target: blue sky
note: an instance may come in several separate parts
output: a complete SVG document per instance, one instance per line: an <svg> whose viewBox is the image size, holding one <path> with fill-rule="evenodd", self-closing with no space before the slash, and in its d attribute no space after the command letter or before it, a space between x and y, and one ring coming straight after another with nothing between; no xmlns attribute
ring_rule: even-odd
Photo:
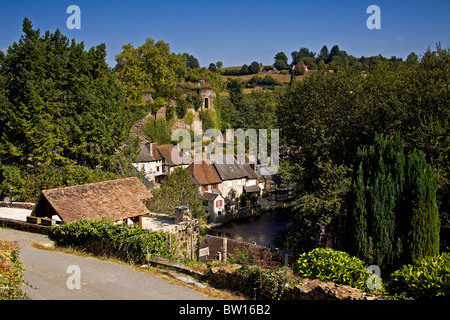
<svg viewBox="0 0 450 320"><path fill-rule="evenodd" d="M253 61L272 64L275 53L282 51L289 57L291 52L306 47L318 53L324 44L330 49L335 43L342 49L357 57L381 54L386 57L397 56L405 59L412 50L421 56L429 46L434 49L439 40L445 48L450 47L450 0L409 1L375 0L296 1L284 0L273 1L257 0L161 1L114 0L106 1L65 0L24 1L0 0L0 50L4 50L20 37L23 17L30 18L35 29L54 31L58 28L67 36L79 42L84 41L86 48L102 43L106 44L108 54L107 61L112 67L115 63L115 57L121 50L122 45L130 43L137 47L143 43L147 37L167 42L175 53L186 52L195 56L203 67L212 62L222 61L227 66L249 64ZM70 15L65 12L70 4L78 5L81 10L81 30L68 30L66 20ZM368 6L374 4L381 8L381 30L370 30L365 26L370 14L366 13Z"/></svg>

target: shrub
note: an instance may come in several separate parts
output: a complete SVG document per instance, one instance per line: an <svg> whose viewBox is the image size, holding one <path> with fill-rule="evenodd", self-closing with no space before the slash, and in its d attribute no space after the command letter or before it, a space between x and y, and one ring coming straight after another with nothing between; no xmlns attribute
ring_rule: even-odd
<svg viewBox="0 0 450 320"><path fill-rule="evenodd" d="M243 291L244 294L251 298L258 299L278 300L282 298L285 290L286 284L290 283L294 277L293 276L288 268L281 268L273 270L256 267L246 268L248 267L243 267L236 271L238 279L241 279L237 285L237 288Z"/></svg>
<svg viewBox="0 0 450 320"><path fill-rule="evenodd" d="M26 294L22 291L21 286L27 283L23 274L24 266L20 262L18 258L19 248L16 244L0 240L0 300L22 300L27 299Z"/></svg>
<svg viewBox="0 0 450 320"><path fill-rule="evenodd" d="M153 256L162 256L170 258L171 254L167 238L165 234L122 224L117 226L112 222L105 219L99 220L82 220L51 228L50 236L56 241L57 245L81 248L91 253L104 255L120 259L124 261L137 264L146 262Z"/></svg>
<svg viewBox="0 0 450 320"><path fill-rule="evenodd" d="M418 260L413 264L409 264L405 265L400 269L391 274L387 287L390 294L400 294L404 293L415 298L431 298L436 297L449 299L450 295L450 253L442 253L441 255L432 257L426 257Z"/></svg>
<svg viewBox="0 0 450 320"><path fill-rule="evenodd" d="M367 284L367 280L372 274L368 272L364 264L361 260L346 253L327 248L317 248L309 252L301 254L294 267L294 272L303 277L314 279L319 279L325 281L330 281L339 284L358 288L365 291L369 291Z"/></svg>

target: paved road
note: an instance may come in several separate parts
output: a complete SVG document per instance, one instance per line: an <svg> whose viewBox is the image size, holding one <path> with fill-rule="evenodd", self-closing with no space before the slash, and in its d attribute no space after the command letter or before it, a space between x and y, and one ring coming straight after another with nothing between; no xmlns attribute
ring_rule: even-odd
<svg viewBox="0 0 450 320"><path fill-rule="evenodd" d="M168 282L152 275L136 271L132 267L99 260L94 258L78 256L56 251L39 250L31 247L31 243L51 243L47 236L14 230L0 228L0 239L10 241L17 241L21 249L19 258L26 270L24 274L27 280L34 288L24 286L24 290L29 298L36 300L51 300L55 299L70 300L84 299L89 300L188 300L198 300L207 299L207 297L195 291ZM76 282L78 274L80 281ZM81 288L77 289L78 283Z"/></svg>

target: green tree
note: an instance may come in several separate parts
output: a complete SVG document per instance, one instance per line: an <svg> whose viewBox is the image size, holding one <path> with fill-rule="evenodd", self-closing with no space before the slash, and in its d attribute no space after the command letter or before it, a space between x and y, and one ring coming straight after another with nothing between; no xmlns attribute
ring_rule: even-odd
<svg viewBox="0 0 450 320"><path fill-rule="evenodd" d="M206 221L208 216L205 212L199 200L198 190L193 183L189 174L186 170L180 167L178 167L164 179L159 189L152 190L153 198L147 201L146 204L150 211L164 214L173 215L175 206L188 206L193 217L195 218L202 219Z"/></svg>
<svg viewBox="0 0 450 320"><path fill-rule="evenodd" d="M192 126L195 116L193 112L192 111L188 111L187 115L185 116L184 120L187 125Z"/></svg>
<svg viewBox="0 0 450 320"><path fill-rule="evenodd" d="M46 31L42 37L39 30L34 30L30 21L26 17L23 22L23 33L18 43L12 43L1 66L3 81L0 96L2 125L0 129L0 152L3 165L15 165L21 170L36 171L51 167L84 166L91 169L100 168L105 171L127 169L125 154L129 148L121 149L131 129L130 115L124 105L124 92L105 62L106 54L106 47L103 43L85 51L83 42L78 44L73 40L69 41L58 29L53 33Z"/></svg>
<svg viewBox="0 0 450 320"><path fill-rule="evenodd" d="M202 68L193 69L188 71L187 75L185 80L191 82L198 83L202 79L204 80L218 93L222 92L226 87L226 82L220 74L216 72L212 72L203 66Z"/></svg>
<svg viewBox="0 0 450 320"><path fill-rule="evenodd" d="M287 156L292 165L283 170L283 179L296 183L298 196L326 191L327 187L313 183L318 174L318 163L325 161L357 171L358 167L353 165L359 145L372 145L376 133L388 136L401 135L406 150L418 149L425 153L427 162L432 168L437 184L436 200L442 226L449 226L450 196L449 150L450 140L449 126L450 114L448 106L449 94L447 88L450 77L449 58L448 50L437 47L436 51L429 50L417 64L410 65L405 63L395 67L377 57L362 59L364 65L369 67L366 75L354 68L342 67L337 73L321 72L312 73L301 81L296 81L286 88L277 107L277 126L280 130L281 144L287 147ZM345 215L345 210L340 213Z"/></svg>
<svg viewBox="0 0 450 320"><path fill-rule="evenodd" d="M187 108L188 108L186 99L182 97L178 97L176 101L177 102L176 107L176 114L178 118L178 119L182 119L186 116L187 112Z"/></svg>
<svg viewBox="0 0 450 320"><path fill-rule="evenodd" d="M169 127L167 120L165 118L161 118L157 119L149 118L145 124L143 129L145 134L146 138L153 142L157 143L159 145L167 144L171 142L171 139Z"/></svg>
<svg viewBox="0 0 450 320"><path fill-rule="evenodd" d="M239 73L242 75L250 74L249 73L249 66L246 64L244 64L241 68Z"/></svg>
<svg viewBox="0 0 450 320"><path fill-rule="evenodd" d="M437 204L436 203L436 184L431 167L426 162L425 155L421 152L411 152L408 156L406 171L405 191L404 214L409 229L404 242L404 263L415 263L418 259L430 256L435 256L439 254L439 242L440 222Z"/></svg>
<svg viewBox="0 0 450 320"><path fill-rule="evenodd" d="M377 135L374 145L369 148L360 149L357 155L355 163L356 173L353 179L349 204L349 227L347 231L350 236L349 246L352 254L356 255L367 262L379 265L383 270L392 271L404 264L413 262L428 255L437 255L439 251L439 218L436 202L436 186L432 171L427 164L423 153L410 152L405 163L403 141L398 137L387 139Z"/></svg>
<svg viewBox="0 0 450 320"><path fill-rule="evenodd" d="M288 65L288 58L284 52L280 52L276 54L274 58L275 61L273 65L275 68L280 70L282 69L286 69Z"/></svg>
<svg viewBox="0 0 450 320"><path fill-rule="evenodd" d="M209 68L208 66L208 70L210 70L212 72L217 72L217 68L215 64L214 63L210 63Z"/></svg>
<svg viewBox="0 0 450 320"><path fill-rule="evenodd" d="M148 37L144 44L135 49L131 44L123 45L121 53L116 56L117 63L114 69L116 76L124 88L126 96L127 103L137 103L141 102L142 94L142 89L154 89L153 98L159 97L168 98L173 97L176 90L177 83L185 78L187 72L186 61L186 55L177 54L171 53L169 44L162 41L156 42Z"/></svg>
<svg viewBox="0 0 450 320"><path fill-rule="evenodd" d="M183 55L182 55L186 60L186 67L189 69L195 69L200 68L200 65L198 59L197 59L192 55L186 54L188 53L183 53Z"/></svg>
<svg viewBox="0 0 450 320"><path fill-rule="evenodd" d="M259 63L255 61L253 61L248 68L248 72L251 74L255 74L260 72L261 68L261 67L260 63Z"/></svg>
<svg viewBox="0 0 450 320"><path fill-rule="evenodd" d="M321 61L327 61L328 58L330 53L329 52L329 51L326 45L324 45L320 51L320 52L317 58L318 62Z"/></svg>

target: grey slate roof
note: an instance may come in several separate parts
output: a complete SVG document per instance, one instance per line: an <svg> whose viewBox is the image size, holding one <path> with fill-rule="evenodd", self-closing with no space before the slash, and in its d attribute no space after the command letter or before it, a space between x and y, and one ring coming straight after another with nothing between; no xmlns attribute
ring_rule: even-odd
<svg viewBox="0 0 450 320"><path fill-rule="evenodd" d="M162 160L162 158L157 148L157 144L148 142L148 143L141 145L140 150L140 151L136 160L137 163L144 162L150 162L155 161Z"/></svg>
<svg viewBox="0 0 450 320"><path fill-rule="evenodd" d="M256 172L251 168L250 164L242 164L238 163L234 157L229 157L227 154L222 157L217 157L213 161L214 166L219 174L220 178L223 180L232 180L244 178L254 179L258 178Z"/></svg>

